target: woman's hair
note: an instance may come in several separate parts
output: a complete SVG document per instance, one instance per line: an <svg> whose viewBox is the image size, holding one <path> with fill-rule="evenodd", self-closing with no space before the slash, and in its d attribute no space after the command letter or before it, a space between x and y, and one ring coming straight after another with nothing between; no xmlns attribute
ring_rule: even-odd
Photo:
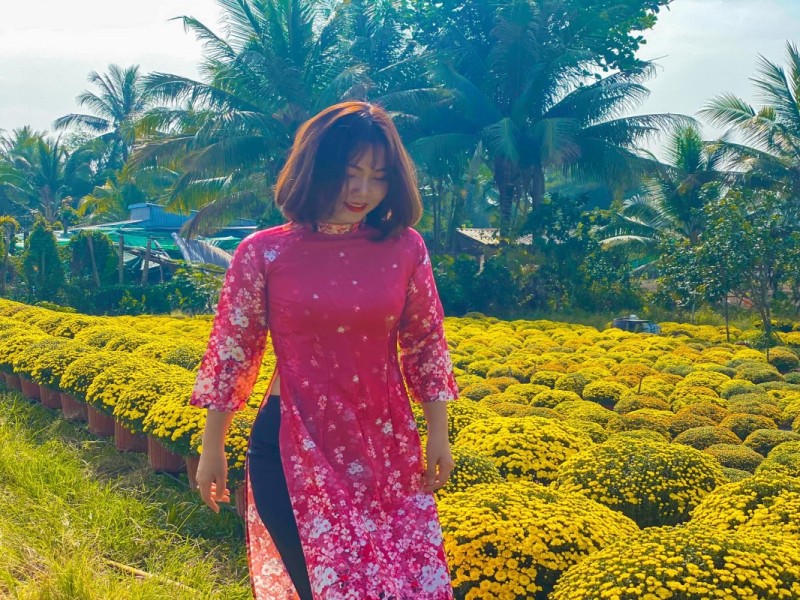
<svg viewBox="0 0 800 600"><path fill-rule="evenodd" d="M330 218L335 211L337 200L347 184L346 166L352 161L359 159L368 148L382 148L385 161L388 192L379 205L366 215L365 222L380 230L377 240L386 239L417 223L422 216L422 206L414 167L388 114L380 107L363 102L352 101L341 103L328 107L306 122L298 129L289 157L279 176L275 189L275 202L286 218L297 223L310 224Z"/></svg>

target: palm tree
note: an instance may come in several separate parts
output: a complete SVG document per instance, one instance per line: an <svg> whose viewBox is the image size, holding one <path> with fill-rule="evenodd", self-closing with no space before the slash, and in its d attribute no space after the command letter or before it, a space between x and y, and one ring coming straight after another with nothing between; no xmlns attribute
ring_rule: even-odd
<svg viewBox="0 0 800 600"><path fill-rule="evenodd" d="M456 21L441 34L434 50L433 78L453 93L449 102L427 107L420 119L431 128L415 145L418 153L470 157L482 143L497 186L500 230L507 235L511 227L514 207L537 209L545 197L547 171L558 169L571 176L587 180L599 178L621 188L636 183L642 171L654 165L635 148L640 141L666 127L690 121L686 118L668 114L623 116L649 94L643 83L654 72L648 63L604 77L596 73L597 55L587 50L572 50L571 40L559 40L552 30L552 15L538 4L526 0L508 0L499 6L481 3L469 7L466 21Z"/></svg>
<svg viewBox="0 0 800 600"><path fill-rule="evenodd" d="M149 93L143 86L138 64L124 69L112 63L107 74L98 74L95 70L90 73L88 80L99 88L99 93L85 91L76 98L80 106L89 108L95 114L84 114L72 113L59 118L54 123L55 130L61 130L71 127L81 127L100 135L96 138L108 148L107 165L111 168L121 168L126 161L135 142L134 121L148 109Z"/></svg>
<svg viewBox="0 0 800 600"><path fill-rule="evenodd" d="M50 225L56 220L63 205L68 205L72 198L80 198L91 189L93 155L90 148L83 146L71 151L57 139L53 140L40 133L24 127L0 138L0 184L12 198L29 210L39 212Z"/></svg>
<svg viewBox="0 0 800 600"><path fill-rule="evenodd" d="M150 110L139 122L138 131L147 138L134 157L137 164L157 163L181 173L165 200L166 209L182 212L199 208L198 214L185 225L183 233L190 236L211 231L243 215L264 216L266 220L281 218L276 208L265 211L270 191L299 125L324 107L339 100L364 98L374 85L364 65L357 62L343 47L344 32L353 27L352 5L344 4L329 8L312 0L217 0L224 9L225 39L192 17L183 17L184 26L204 42L203 82L164 73L152 73L144 81L153 98L169 106ZM380 35L381 28L373 28L374 35Z"/></svg>
<svg viewBox="0 0 800 600"><path fill-rule="evenodd" d="M724 154L717 145L704 142L697 126L691 125L677 129L670 137L666 148L667 162L663 164L651 175L644 179L643 192L625 201L622 210L602 232L605 236L600 243L607 248L622 245L639 247L645 258L643 268L647 268L657 258L659 242L665 238L686 239L692 247L698 244L705 225L703 208L715 191L705 185L729 177L723 170L725 159Z"/></svg>
<svg viewBox="0 0 800 600"><path fill-rule="evenodd" d="M720 95L710 101L700 113L715 124L729 127L729 136L719 142L719 151L747 173L750 185L770 189L789 199L794 210L800 209L800 53L796 45L787 42L788 71L762 56L758 60L758 75L752 79L765 105L757 112L750 104L730 93ZM737 133L741 138L741 144L730 141Z"/></svg>

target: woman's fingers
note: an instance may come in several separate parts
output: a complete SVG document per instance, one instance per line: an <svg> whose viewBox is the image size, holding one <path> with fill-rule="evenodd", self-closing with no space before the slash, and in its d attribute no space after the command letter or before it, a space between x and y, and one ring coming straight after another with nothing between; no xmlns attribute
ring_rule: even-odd
<svg viewBox="0 0 800 600"><path fill-rule="evenodd" d="M217 502L230 502L230 491L223 485L218 487L216 482L208 482L198 481L198 486L201 497L204 503L216 513L218 513L220 509Z"/></svg>

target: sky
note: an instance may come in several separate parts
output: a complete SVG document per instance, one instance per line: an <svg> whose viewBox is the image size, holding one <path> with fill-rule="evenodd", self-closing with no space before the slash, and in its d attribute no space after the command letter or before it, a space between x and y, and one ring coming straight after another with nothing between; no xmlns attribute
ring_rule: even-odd
<svg viewBox="0 0 800 600"><path fill-rule="evenodd" d="M143 73L158 71L198 78L197 66L203 48L175 17L190 14L219 33L219 8L215 0L27 0L0 0L0 130L8 131L26 124L40 130L51 129L53 120L66 114L81 111L74 98L86 89L96 90L86 81L91 70L103 73L112 62L124 67L138 63ZM674 0L669 9L661 11L656 27L646 34L647 44L639 51L640 58L655 59L659 67L657 77L647 84L653 93L635 113L673 112L694 115L708 100L724 92L733 92L759 107L760 103L749 80L755 73L758 54L784 65L787 39L800 44L800 0ZM704 130L706 139L719 135L720 131L707 125Z"/></svg>

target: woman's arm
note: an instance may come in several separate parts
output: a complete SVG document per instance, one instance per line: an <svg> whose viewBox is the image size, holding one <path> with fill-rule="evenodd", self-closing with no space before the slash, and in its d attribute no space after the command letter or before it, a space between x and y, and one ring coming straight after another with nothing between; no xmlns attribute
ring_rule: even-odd
<svg viewBox="0 0 800 600"><path fill-rule="evenodd" d="M199 368L190 403L195 406L209 409L203 436L203 446L197 473L197 481L202 500L216 512L220 511L216 501L229 502L229 493L226 488L227 476L227 462L225 452L225 437L235 412L243 408L253 389L261 364L267 337L267 310L266 277L263 258L259 252L253 236L248 236L237 247L226 275L206 351Z"/></svg>

